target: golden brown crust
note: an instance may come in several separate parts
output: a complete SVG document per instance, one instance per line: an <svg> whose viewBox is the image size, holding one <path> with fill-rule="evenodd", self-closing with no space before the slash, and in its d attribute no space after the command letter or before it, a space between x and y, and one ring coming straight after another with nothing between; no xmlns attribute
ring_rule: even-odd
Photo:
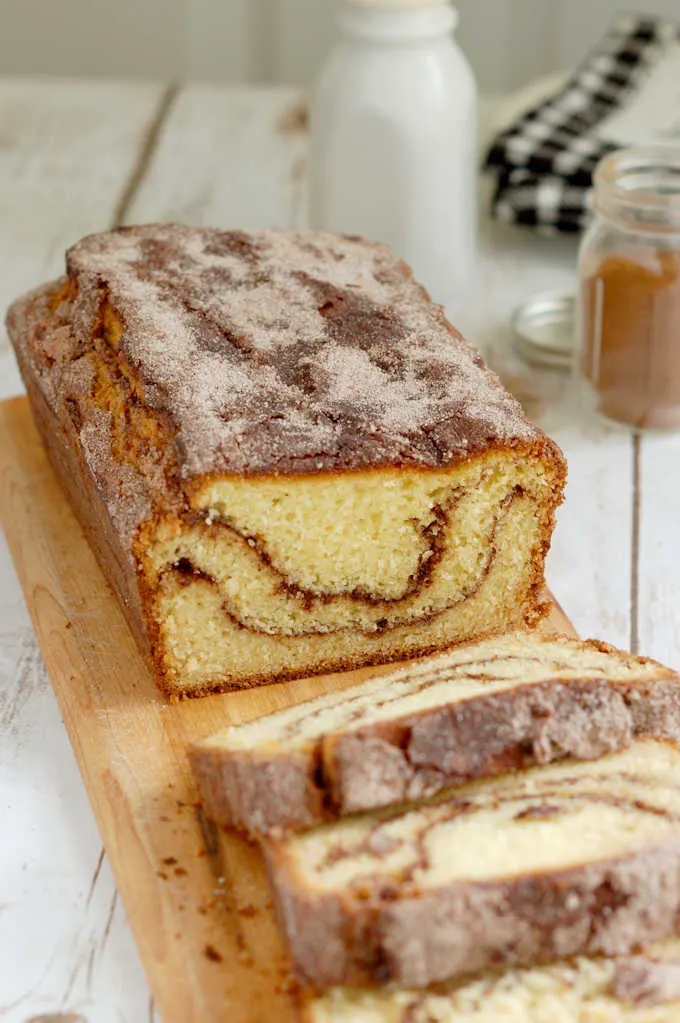
<svg viewBox="0 0 680 1023"><path fill-rule="evenodd" d="M36 425L57 478L65 491L88 541L95 553L107 580L118 595L130 626L140 647L148 660L150 656L143 610L134 575L121 548L119 536L108 515L106 505L102 502L91 474L84 463L81 450L68 436L68 426L54 415L42 392L36 385L35 378L23 361L22 353L17 349L17 357Z"/></svg>
<svg viewBox="0 0 680 1023"><path fill-rule="evenodd" d="M168 224L125 228L85 238L67 253L68 274L79 282L80 301L86 304L104 290L122 329L115 337L116 351L132 370L147 405L164 414L174 438L182 479L190 480L211 473L258 475L344 471L395 465L432 468L446 465L498 443L513 445L543 437L525 418L519 406L412 277L411 270L386 247L360 238L302 231L223 231Z"/></svg>

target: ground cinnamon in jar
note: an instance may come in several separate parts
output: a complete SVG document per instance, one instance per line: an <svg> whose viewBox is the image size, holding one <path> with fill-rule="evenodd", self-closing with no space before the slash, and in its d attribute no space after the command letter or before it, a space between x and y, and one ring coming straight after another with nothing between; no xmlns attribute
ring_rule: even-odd
<svg viewBox="0 0 680 1023"><path fill-rule="evenodd" d="M603 259L588 272L588 266L583 267L581 306L581 372L594 389L596 409L609 419L641 429L680 429L680 249L661 250L650 246L631 251L629 255L613 255Z"/></svg>
<svg viewBox="0 0 680 1023"><path fill-rule="evenodd" d="M578 259L581 283L579 371L592 408L608 419L638 430L680 430L680 147L646 146L613 152L600 163L594 173L593 207L595 215L583 239Z"/></svg>

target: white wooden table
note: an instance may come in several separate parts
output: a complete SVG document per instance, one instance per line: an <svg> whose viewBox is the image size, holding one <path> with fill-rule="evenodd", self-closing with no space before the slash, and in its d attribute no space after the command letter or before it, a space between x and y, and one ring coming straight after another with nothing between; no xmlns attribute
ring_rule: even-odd
<svg viewBox="0 0 680 1023"><path fill-rule="evenodd" d="M298 225L304 221L306 136L299 112L300 96L291 90L233 90L204 86L175 90L153 84L0 80L0 305L62 270L64 248L86 233L120 223L170 219L225 227ZM4 541L0 533L0 1019L7 1022L142 1023L157 1017L49 685ZM549 583L580 631L680 664L680 438L632 440L628 435L580 421L563 379L553 376L546 382L550 396L542 422L563 446L570 463L570 482L549 562ZM511 362L509 317L515 306L539 289L574 287L574 243L540 238L483 221L479 291L459 317L461 327L497 362ZM21 385L4 333L0 337L0 398L21 393Z"/></svg>

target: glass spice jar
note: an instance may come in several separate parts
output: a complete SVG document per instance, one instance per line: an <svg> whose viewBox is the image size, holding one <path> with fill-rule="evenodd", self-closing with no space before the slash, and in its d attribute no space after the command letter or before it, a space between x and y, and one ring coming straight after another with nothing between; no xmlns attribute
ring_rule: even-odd
<svg viewBox="0 0 680 1023"><path fill-rule="evenodd" d="M578 371L588 403L597 413L614 422L636 430L680 430L680 148L644 146L614 152L599 163L594 175L594 218L583 239L579 256L580 295Z"/></svg>

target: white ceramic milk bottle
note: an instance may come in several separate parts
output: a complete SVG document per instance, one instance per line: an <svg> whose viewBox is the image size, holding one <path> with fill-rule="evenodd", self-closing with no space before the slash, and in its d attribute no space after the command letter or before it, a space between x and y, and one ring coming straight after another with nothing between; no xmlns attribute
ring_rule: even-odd
<svg viewBox="0 0 680 1023"><path fill-rule="evenodd" d="M455 312L464 303L474 268L476 224L476 90L473 75L453 36L458 14L447 0L346 0L340 8L340 38L324 69L311 106L310 211L313 228L358 234L388 243L409 264L434 297Z"/></svg>

